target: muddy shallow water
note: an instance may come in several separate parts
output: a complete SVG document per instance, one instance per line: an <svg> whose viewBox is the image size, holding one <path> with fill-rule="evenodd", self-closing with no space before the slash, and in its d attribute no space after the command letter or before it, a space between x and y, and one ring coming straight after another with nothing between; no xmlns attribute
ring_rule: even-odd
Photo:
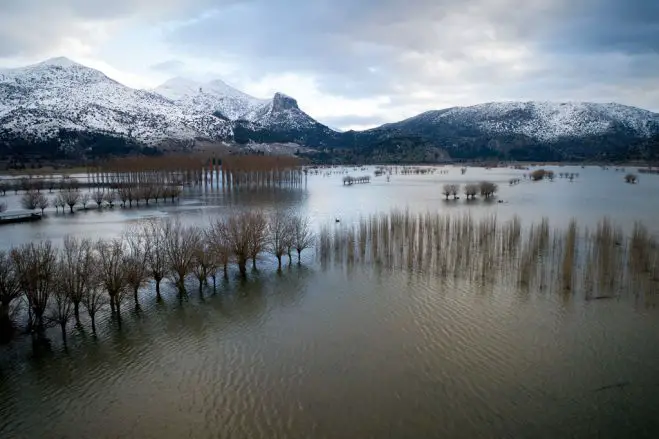
<svg viewBox="0 0 659 439"><path fill-rule="evenodd" d="M88 330L70 329L68 350L62 347L56 330L52 335L52 352L36 358L25 336L0 349L0 438L322 438L629 437L658 437L659 371L659 312L652 297L641 300L631 294L608 300L586 300L545 291L525 290L414 271L390 270L377 265L321 264L310 250L299 267L295 263L278 275L267 257L245 282L234 276L199 295L191 280L189 297L180 301L172 284L163 284L164 300L158 303L149 288L142 293L142 308L138 313L126 306L121 330L106 314L99 323L99 336L93 339ZM256 191L189 190L179 203L99 212L92 209L69 215L51 213L40 223L3 226L0 230L0 246L6 247L37 239L60 240L67 234L101 237L117 236L130 223L149 216L178 216L185 222L201 224L234 208L289 206L310 215L316 225L357 222L358 217L395 208L483 216L494 214L505 220L517 214L526 224L548 217L552 225L565 226L573 216L584 227L593 227L605 215L628 231L637 220L658 234L659 176L642 176L639 185L624 184L623 173L592 168L556 168L556 172L580 172L579 179L508 185L508 180L525 172L506 169L470 170L464 176L454 167L445 175L393 175L390 182L378 177L369 184L342 187L340 173L329 176L310 175L302 187ZM501 203L444 201L440 187L446 182L478 181L485 178L499 183ZM19 203L13 193L6 196L11 209Z"/></svg>

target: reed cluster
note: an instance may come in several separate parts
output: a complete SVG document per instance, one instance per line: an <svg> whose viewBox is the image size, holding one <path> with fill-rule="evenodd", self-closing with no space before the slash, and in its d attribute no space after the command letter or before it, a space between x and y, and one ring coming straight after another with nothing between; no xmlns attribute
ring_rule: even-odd
<svg viewBox="0 0 659 439"><path fill-rule="evenodd" d="M327 225L321 228L317 251L321 264L344 264L363 263L396 270L408 270L440 277L452 276L474 281L508 285L525 290L552 290L581 295L586 299L617 296L629 291L646 296L659 290L659 247L656 240L643 225L637 224L631 236L626 236L607 219L602 220L594 230L581 229L575 219L565 228L551 228L547 219L524 228L518 218L502 222L492 215L478 220L469 215L451 216L434 213L412 213L408 211L393 211L362 218L354 224Z"/></svg>

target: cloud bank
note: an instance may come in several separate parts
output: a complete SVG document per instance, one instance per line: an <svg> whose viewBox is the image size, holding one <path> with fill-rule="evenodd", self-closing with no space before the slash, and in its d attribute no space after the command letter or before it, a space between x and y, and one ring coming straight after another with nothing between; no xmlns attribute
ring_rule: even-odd
<svg viewBox="0 0 659 439"><path fill-rule="evenodd" d="M0 57L6 65L12 60L54 53L96 59L130 75L137 75L153 81L184 73L206 77L215 76L257 95L268 95L279 89L296 97L304 109L322 121L342 128L363 127L411 116L425 110L497 100L585 100L603 102L615 101L659 111L659 3L654 0L377 0L189 0L116 0L112 2L83 0L48 1L42 0L5 0L0 6Z"/></svg>

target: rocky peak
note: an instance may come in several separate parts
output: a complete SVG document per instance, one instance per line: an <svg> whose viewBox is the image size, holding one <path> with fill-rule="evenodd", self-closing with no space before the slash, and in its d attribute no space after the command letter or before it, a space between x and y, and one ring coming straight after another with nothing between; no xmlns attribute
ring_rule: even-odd
<svg viewBox="0 0 659 439"><path fill-rule="evenodd" d="M279 92L274 95L272 103L272 108L274 112L278 111L295 109L299 109L297 101L293 98L282 93Z"/></svg>

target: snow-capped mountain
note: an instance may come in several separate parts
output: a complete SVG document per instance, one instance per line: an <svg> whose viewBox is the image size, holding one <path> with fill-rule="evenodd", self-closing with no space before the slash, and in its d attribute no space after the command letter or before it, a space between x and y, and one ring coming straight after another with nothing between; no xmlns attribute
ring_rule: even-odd
<svg viewBox="0 0 659 439"><path fill-rule="evenodd" d="M426 112L405 120L354 134L357 145L376 142L396 136L417 137L446 149L454 158L495 157L535 160L551 160L624 157L626 153L634 145L659 135L659 114L637 108L611 103L606 104L575 102L558 103L546 102L498 102Z"/></svg>
<svg viewBox="0 0 659 439"><path fill-rule="evenodd" d="M200 137L211 139L226 138L232 135L231 124L207 112L197 111L174 103L158 94L130 88L109 78L99 71L83 66L65 58L56 58L34 65L0 72L0 129L7 134L38 140L56 137L61 129L80 132L100 132L130 138L145 144L155 144L167 140L188 140Z"/></svg>
<svg viewBox="0 0 659 439"><path fill-rule="evenodd" d="M244 115L236 123L234 129L236 140L240 141L279 142L283 143L290 142L311 146L325 146L340 143L340 133L334 131L328 127L318 122L299 108L297 101L293 98L282 93L276 93L272 100L266 104Z"/></svg>
<svg viewBox="0 0 659 439"><path fill-rule="evenodd" d="M461 127L476 130L484 134L497 134L522 135L540 141L551 142L566 138L597 136L623 129L632 135L642 138L650 137L659 131L659 114L636 108L613 103L606 104L578 102L557 103L549 102L495 102L466 107L457 107L435 111L429 111L400 122L385 125L380 128L392 128L406 130L433 130L446 127Z"/></svg>
<svg viewBox="0 0 659 439"><path fill-rule="evenodd" d="M229 120L236 120L269 104L269 100L255 98L234 88L219 80L202 83L179 77L171 79L152 90L190 111L210 114L214 113Z"/></svg>
<svg viewBox="0 0 659 439"><path fill-rule="evenodd" d="M375 151L382 160L400 149L424 152L417 157L426 157L429 150L436 157L468 158L491 157L536 160L572 160L596 158L617 159L652 155L659 138L659 114L618 104L525 102L502 102L432 111L398 122L359 132L338 132L318 122L301 110L294 98L277 92L272 99L258 99L233 88L219 80L203 83L176 78L151 91L131 89L113 80L102 73L64 58L55 58L32 66L0 71L0 155L22 153L26 148L35 153L62 151L64 143L74 154L85 154L90 150L112 153L118 145L135 147L185 144L190 146L197 140L233 140L239 143L294 143L311 147L328 147L362 151L348 156L366 158L370 156L360 152Z"/></svg>

